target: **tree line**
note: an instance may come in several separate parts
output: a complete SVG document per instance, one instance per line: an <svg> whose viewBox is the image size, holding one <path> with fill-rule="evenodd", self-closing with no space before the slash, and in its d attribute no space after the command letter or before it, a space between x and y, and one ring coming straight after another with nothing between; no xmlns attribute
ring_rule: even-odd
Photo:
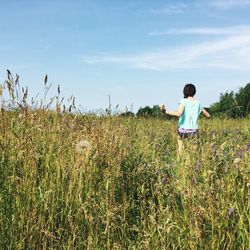
<svg viewBox="0 0 250 250"><path fill-rule="evenodd" d="M239 92L229 91L220 94L220 97L218 102L213 103L210 107L205 107L213 116L218 117L240 118L244 118L250 115L250 82L245 87L241 87L238 91ZM120 114L120 116L126 117L130 117L134 116L147 118L151 117L167 119L173 119L169 116L164 114L160 111L159 105L154 105L153 107L147 106L139 108L138 112L136 114L130 111Z"/></svg>

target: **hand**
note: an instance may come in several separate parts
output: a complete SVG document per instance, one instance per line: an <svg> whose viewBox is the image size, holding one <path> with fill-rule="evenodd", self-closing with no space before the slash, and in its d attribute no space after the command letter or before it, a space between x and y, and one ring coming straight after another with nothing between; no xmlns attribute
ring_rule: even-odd
<svg viewBox="0 0 250 250"><path fill-rule="evenodd" d="M159 105L159 109L160 107L161 112L165 113L166 112L166 108L164 104L160 104L162 105Z"/></svg>

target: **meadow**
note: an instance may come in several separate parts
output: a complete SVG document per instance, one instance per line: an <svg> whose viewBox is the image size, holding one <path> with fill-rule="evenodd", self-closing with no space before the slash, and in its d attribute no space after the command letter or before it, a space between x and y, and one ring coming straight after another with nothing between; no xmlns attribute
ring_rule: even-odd
<svg viewBox="0 0 250 250"><path fill-rule="evenodd" d="M0 115L0 249L250 249L249 231L250 145L250 119L220 119L200 120L200 138L195 140L185 141L183 157L177 155L176 120L132 118L105 115L101 116L63 112L58 105L56 111L43 108L33 109L26 106L10 110L2 109Z"/></svg>

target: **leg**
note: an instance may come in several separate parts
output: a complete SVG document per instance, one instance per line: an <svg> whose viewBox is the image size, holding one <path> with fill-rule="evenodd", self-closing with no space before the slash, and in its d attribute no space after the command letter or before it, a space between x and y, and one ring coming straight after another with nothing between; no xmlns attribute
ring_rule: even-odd
<svg viewBox="0 0 250 250"><path fill-rule="evenodd" d="M178 146L178 156L180 159L183 153L183 143L179 135L177 140Z"/></svg>

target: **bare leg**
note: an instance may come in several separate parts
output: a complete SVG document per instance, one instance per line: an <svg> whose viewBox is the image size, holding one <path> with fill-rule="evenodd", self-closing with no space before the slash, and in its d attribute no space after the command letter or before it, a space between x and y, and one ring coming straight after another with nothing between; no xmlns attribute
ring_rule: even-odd
<svg viewBox="0 0 250 250"><path fill-rule="evenodd" d="M180 159L183 153L183 143L180 137L178 135L177 143L178 141L178 156Z"/></svg>

